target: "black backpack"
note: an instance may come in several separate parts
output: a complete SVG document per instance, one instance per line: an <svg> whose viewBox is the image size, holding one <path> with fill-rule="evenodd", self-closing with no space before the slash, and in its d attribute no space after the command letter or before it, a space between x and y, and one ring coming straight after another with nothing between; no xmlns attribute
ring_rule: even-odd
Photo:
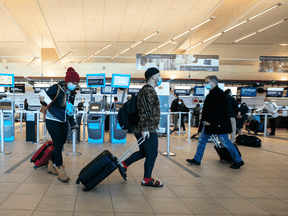
<svg viewBox="0 0 288 216"><path fill-rule="evenodd" d="M131 99L124 103L122 107L120 109L118 113L118 120L119 124L122 129L131 129L137 125L139 121L137 103L137 96L136 96L133 94Z"/></svg>
<svg viewBox="0 0 288 216"><path fill-rule="evenodd" d="M236 138L236 142L241 145L249 146L254 147L261 147L261 141L258 137L254 136L240 135L239 134Z"/></svg>

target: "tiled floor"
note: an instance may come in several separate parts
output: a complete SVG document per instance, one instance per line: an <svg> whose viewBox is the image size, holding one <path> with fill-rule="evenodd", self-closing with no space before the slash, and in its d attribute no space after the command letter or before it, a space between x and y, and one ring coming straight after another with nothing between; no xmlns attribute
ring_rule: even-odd
<svg viewBox="0 0 288 216"><path fill-rule="evenodd" d="M128 135L128 144L119 144L113 145L107 142L102 145L82 143L76 145L77 150L84 155L77 157L70 157L65 154L73 149L71 144L66 144L63 154L67 172L72 181L65 183L60 182L57 177L46 173L46 167L34 169L32 164L27 160L9 174L5 172L37 149L40 145L25 142L25 126L22 133L16 132L16 141L12 143L6 143L6 150L11 151L12 155L0 156L0 216L6 216L19 215L24 216L28 215L39 216L124 216L148 216L227 215L258 215L288 215L288 149L287 132L283 130L278 132L280 139L266 138L262 137L262 148L239 146L245 165L239 170L231 170L228 163L221 162L211 143L208 143L201 166L194 166L186 163L186 158L192 158L196 149L197 141L184 141L188 135L171 135L171 152L177 153L175 157L168 158L159 154L153 173L153 177L164 182L164 188L154 188L144 187L140 185L143 175L143 169L144 159L130 166L128 170L128 182L123 181L117 170L90 192L83 192L83 186L75 184L79 171L98 154L106 148L118 156L125 152L135 141L134 136ZM166 151L166 138L159 138L159 151ZM184 169L178 163L186 168L189 172ZM108 133L104 139L108 140ZM194 177L193 173L201 177Z"/></svg>

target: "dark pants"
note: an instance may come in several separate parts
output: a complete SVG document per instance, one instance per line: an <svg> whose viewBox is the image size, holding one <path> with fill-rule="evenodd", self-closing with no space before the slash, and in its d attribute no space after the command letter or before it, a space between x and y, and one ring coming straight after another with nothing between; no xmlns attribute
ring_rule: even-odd
<svg viewBox="0 0 288 216"><path fill-rule="evenodd" d="M51 120L46 119L46 126L49 133L54 143L54 149L53 151L51 160L55 163L57 167L62 166L63 164L62 152L63 146L64 145L67 138L68 130L68 122L63 123Z"/></svg>
<svg viewBox="0 0 288 216"><path fill-rule="evenodd" d="M139 151L135 152L128 158L123 162L128 166L137 161L143 158L147 158L145 159L144 168L144 178L151 178L152 173L156 159L158 152L158 138L157 133L150 133L150 137L143 142L139 147ZM141 134L134 134L137 140L139 140L142 136Z"/></svg>
<svg viewBox="0 0 288 216"><path fill-rule="evenodd" d="M183 115L181 115L181 126L183 129L183 131L186 131L184 121L185 116Z"/></svg>
<svg viewBox="0 0 288 216"><path fill-rule="evenodd" d="M269 118L271 130L271 134L275 134L276 126L276 119L278 118L271 118L270 120Z"/></svg>

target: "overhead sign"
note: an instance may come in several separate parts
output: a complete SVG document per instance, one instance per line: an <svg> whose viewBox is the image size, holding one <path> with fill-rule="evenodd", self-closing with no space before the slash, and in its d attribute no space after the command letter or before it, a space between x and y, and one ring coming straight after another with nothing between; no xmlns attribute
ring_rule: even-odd
<svg viewBox="0 0 288 216"><path fill-rule="evenodd" d="M111 86L117 88L129 88L130 84L131 75L116 74L112 74Z"/></svg>
<svg viewBox="0 0 288 216"><path fill-rule="evenodd" d="M96 94L97 92L97 88L93 87L95 88L84 87L80 87L80 94L91 94L91 90L92 92L92 94Z"/></svg>
<svg viewBox="0 0 288 216"><path fill-rule="evenodd" d="M190 90L186 89L175 89L174 92L174 94L183 95L189 96L190 94Z"/></svg>
<svg viewBox="0 0 288 216"><path fill-rule="evenodd" d="M106 87L101 87L101 94L105 94L103 93L107 94L111 94L111 92L112 90L112 94L117 94L117 88L112 88L111 85L106 85Z"/></svg>
<svg viewBox="0 0 288 216"><path fill-rule="evenodd" d="M106 84L105 79L105 75L104 73L102 74L87 74L86 77L87 87L105 87Z"/></svg>
<svg viewBox="0 0 288 216"><path fill-rule="evenodd" d="M278 56L260 56L260 59L259 64L260 62L259 68L259 72L282 73L288 73L288 57Z"/></svg>
<svg viewBox="0 0 288 216"><path fill-rule="evenodd" d="M282 97L283 95L284 88L267 88L267 91L266 96L269 97Z"/></svg>
<svg viewBox="0 0 288 216"><path fill-rule="evenodd" d="M192 95L197 96L204 96L204 86L195 86L194 89L194 94Z"/></svg>
<svg viewBox="0 0 288 216"><path fill-rule="evenodd" d="M256 97L257 93L257 87L241 87L241 91L240 95L246 97Z"/></svg>
<svg viewBox="0 0 288 216"><path fill-rule="evenodd" d="M15 87L15 93L25 93L25 84L14 84L14 88L12 87L9 88L11 94L12 92L13 94L13 90Z"/></svg>
<svg viewBox="0 0 288 216"><path fill-rule="evenodd" d="M1 74L0 72L0 86L5 87L14 87L14 83L15 75L13 74Z"/></svg>
<svg viewBox="0 0 288 216"><path fill-rule="evenodd" d="M155 67L162 71L165 70L188 71L219 71L219 55L178 55L170 54L172 55L166 54L152 54L141 56L144 54L136 54L136 70L147 70L148 68Z"/></svg>

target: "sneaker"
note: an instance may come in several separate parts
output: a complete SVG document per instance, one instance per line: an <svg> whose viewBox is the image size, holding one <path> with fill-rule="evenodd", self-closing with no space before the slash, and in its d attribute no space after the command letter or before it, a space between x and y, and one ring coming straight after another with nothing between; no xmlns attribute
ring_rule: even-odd
<svg viewBox="0 0 288 216"><path fill-rule="evenodd" d="M182 131L182 134L186 134L186 131Z"/></svg>
<svg viewBox="0 0 288 216"><path fill-rule="evenodd" d="M231 166L229 167L233 169L238 169L245 164L244 163L242 160L241 162L235 163L237 162L233 162Z"/></svg>
<svg viewBox="0 0 288 216"><path fill-rule="evenodd" d="M202 163L200 162L199 162L194 159L186 159L186 161L192 164L196 165L200 165Z"/></svg>
<svg viewBox="0 0 288 216"><path fill-rule="evenodd" d="M118 166L118 169L121 175L126 182L127 180L127 175L126 172L127 174L127 169L123 167L124 166L120 163Z"/></svg>

